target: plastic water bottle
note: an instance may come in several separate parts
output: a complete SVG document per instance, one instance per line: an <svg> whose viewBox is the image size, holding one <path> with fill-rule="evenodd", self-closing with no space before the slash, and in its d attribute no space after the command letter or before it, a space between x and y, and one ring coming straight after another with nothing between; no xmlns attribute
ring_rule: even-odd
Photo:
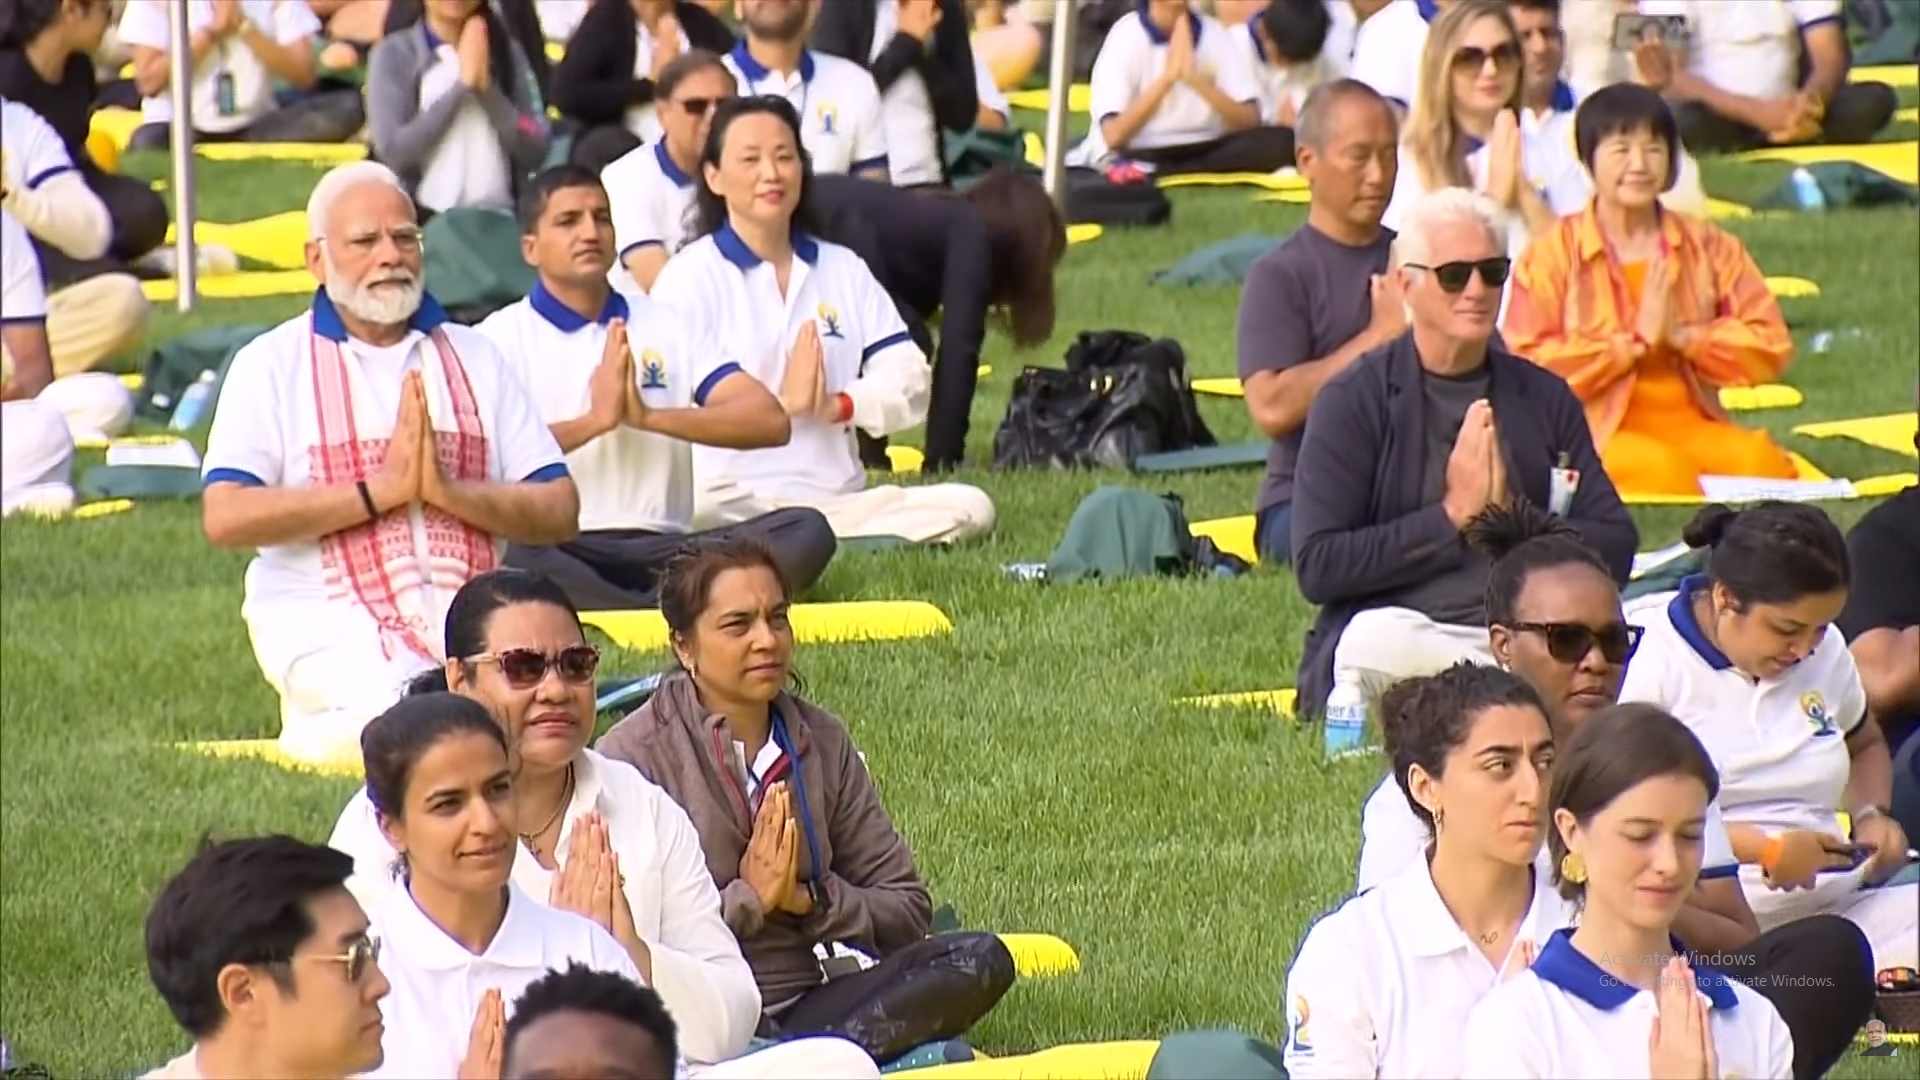
<svg viewBox="0 0 1920 1080"><path fill-rule="evenodd" d="M1803 167L1797 167L1790 173L1789 180L1795 202L1801 210L1815 212L1825 212L1828 204L1824 193L1818 181L1809 170Z"/></svg>
<svg viewBox="0 0 1920 1080"><path fill-rule="evenodd" d="M190 431L198 425L212 399L218 377L216 372L210 369L204 372L183 394L169 421L169 428L176 431Z"/></svg>
<svg viewBox="0 0 1920 1080"><path fill-rule="evenodd" d="M1363 753L1368 709L1367 698L1357 679L1349 676L1336 683L1327 700L1324 713L1324 734L1326 755L1330 760Z"/></svg>

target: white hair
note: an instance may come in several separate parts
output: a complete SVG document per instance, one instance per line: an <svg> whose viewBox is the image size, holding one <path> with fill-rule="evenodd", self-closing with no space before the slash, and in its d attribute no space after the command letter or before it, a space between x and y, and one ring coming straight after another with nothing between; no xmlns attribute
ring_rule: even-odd
<svg viewBox="0 0 1920 1080"><path fill-rule="evenodd" d="M1506 212L1484 194L1464 188L1450 187L1427 192L1415 199L1402 216L1392 253L1392 264L1397 267L1411 263L1427 265L1433 261L1430 238L1435 227L1442 224L1477 222L1485 228L1496 253L1505 254L1508 247L1508 220Z"/></svg>
<svg viewBox="0 0 1920 1080"><path fill-rule="evenodd" d="M325 173L312 190L307 205L307 218L310 238L315 240L324 239L327 219L340 198L354 188L367 185L385 186L405 194L405 187L392 169L378 162L363 160L337 166Z"/></svg>

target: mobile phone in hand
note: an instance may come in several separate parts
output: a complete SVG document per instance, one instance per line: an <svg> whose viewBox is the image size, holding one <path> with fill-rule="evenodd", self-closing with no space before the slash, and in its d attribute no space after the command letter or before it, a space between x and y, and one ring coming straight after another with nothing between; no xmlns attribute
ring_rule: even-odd
<svg viewBox="0 0 1920 1080"><path fill-rule="evenodd" d="M1650 15L1624 13L1615 15L1613 26L1613 46L1618 51L1630 53L1640 42L1650 40L1658 41L1673 51L1683 51L1689 43L1690 33L1685 15Z"/></svg>

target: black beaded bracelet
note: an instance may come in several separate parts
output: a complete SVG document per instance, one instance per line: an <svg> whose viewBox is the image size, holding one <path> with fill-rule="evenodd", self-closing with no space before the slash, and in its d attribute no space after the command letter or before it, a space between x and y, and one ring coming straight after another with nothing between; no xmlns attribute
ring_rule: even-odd
<svg viewBox="0 0 1920 1080"><path fill-rule="evenodd" d="M380 515L371 495L369 485L365 480L356 481L356 487L362 502L367 512L370 521L377 520Z"/></svg>

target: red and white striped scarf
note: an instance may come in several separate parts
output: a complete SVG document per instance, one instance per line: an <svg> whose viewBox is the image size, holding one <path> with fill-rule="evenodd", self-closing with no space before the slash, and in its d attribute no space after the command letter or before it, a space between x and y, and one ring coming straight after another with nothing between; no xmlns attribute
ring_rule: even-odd
<svg viewBox="0 0 1920 1080"><path fill-rule="evenodd" d="M371 521L328 535L321 540L322 563L333 598L355 602L371 614L380 627L383 652L390 661L404 649L429 660L444 661L438 612L429 611L428 588L442 612L454 593L476 574L494 568L499 558L491 536L437 507L423 505L425 551L416 546L413 506L396 508ZM318 415L318 442L309 451L311 482L316 486L352 483L373 478L383 467L391 440L392 417L357 415L355 383L365 377L357 360L347 357L338 342L311 331L313 391ZM434 442L442 476L454 481L485 481L488 477L489 447L469 378L443 327L429 333L439 363L423 362L430 425L433 414L450 412L455 431L434 430ZM385 432L379 437L362 437L361 427Z"/></svg>

